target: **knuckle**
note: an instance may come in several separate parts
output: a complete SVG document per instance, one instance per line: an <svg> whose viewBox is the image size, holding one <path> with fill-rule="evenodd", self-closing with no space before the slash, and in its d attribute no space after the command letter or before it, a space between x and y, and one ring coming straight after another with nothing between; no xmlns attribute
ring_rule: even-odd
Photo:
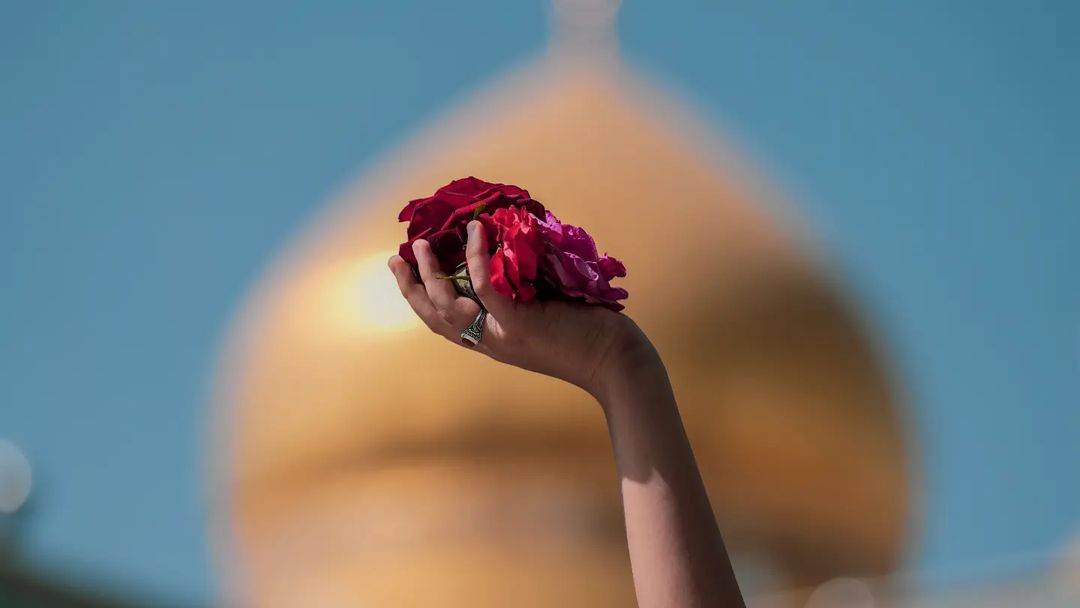
<svg viewBox="0 0 1080 608"><path fill-rule="evenodd" d="M490 281L485 278L473 276L471 279L473 290L479 294L482 293L490 293Z"/></svg>

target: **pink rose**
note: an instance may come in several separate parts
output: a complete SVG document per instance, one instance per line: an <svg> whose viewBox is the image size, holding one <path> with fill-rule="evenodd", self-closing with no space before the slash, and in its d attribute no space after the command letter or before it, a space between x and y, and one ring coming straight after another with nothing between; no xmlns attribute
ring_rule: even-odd
<svg viewBox="0 0 1080 608"><path fill-rule="evenodd" d="M613 278L626 276L625 266L616 258L606 255L599 255L593 238L582 228L560 222L556 216L548 210L545 220L539 222L545 246L540 261L541 274L560 295L568 299L582 300L587 303L602 305L617 312L625 307L617 301L628 298L627 290L609 285Z"/></svg>

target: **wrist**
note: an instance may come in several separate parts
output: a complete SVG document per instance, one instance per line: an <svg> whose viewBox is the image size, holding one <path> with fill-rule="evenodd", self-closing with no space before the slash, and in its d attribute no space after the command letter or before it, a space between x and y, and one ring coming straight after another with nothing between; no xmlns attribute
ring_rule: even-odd
<svg viewBox="0 0 1080 608"><path fill-rule="evenodd" d="M589 385L585 387L600 403L606 411L612 402L619 401L619 394L634 390L633 386L638 382L654 383L661 379L666 385L666 373L659 355L651 342L635 323L627 317L620 315L620 320L612 334L612 339L595 370Z"/></svg>

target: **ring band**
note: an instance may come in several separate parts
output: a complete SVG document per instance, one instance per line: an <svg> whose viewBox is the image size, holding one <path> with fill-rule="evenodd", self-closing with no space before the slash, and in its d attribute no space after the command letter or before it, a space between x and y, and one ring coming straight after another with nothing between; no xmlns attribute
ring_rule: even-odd
<svg viewBox="0 0 1080 608"><path fill-rule="evenodd" d="M487 311L482 308L473 321L460 335L463 343L468 346L476 346L481 341L483 332L483 325L487 315Z"/></svg>

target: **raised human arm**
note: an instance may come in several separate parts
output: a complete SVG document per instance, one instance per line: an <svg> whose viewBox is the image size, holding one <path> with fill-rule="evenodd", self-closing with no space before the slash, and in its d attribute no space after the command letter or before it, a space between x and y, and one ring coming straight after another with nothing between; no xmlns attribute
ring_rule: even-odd
<svg viewBox="0 0 1080 608"><path fill-rule="evenodd" d="M629 338L628 346L618 347L605 366L593 391L600 402L607 420L620 481L628 544L638 605L642 607L678 606L743 607L743 601L688 439L683 426L668 377L659 356L642 335Z"/></svg>
<svg viewBox="0 0 1080 608"><path fill-rule="evenodd" d="M640 608L705 606L727 608L744 606L661 359L646 337L627 316L598 307L559 302L517 303L494 292L490 282L488 249L484 232L475 221L469 225L468 264L474 289L488 311L482 341L473 349L503 362L568 381L588 391L598 399L606 416L621 484L625 521L636 595ZM442 280L429 244L422 240L415 243L420 281L406 262L396 255L389 261L403 295L429 329L455 342L480 311L478 303L458 295L449 281Z"/></svg>

